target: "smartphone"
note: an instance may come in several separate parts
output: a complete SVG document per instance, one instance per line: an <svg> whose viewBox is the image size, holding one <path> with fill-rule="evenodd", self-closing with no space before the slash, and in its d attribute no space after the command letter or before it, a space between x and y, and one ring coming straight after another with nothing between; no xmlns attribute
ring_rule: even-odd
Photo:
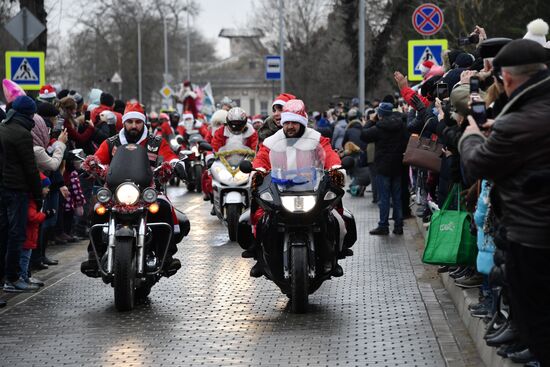
<svg viewBox="0 0 550 367"><path fill-rule="evenodd" d="M84 117L85 121L90 121L90 111L85 111L84 113Z"/></svg>
<svg viewBox="0 0 550 367"><path fill-rule="evenodd" d="M436 95L441 101L449 96L448 90L448 86L447 83L438 83L436 86Z"/></svg>
<svg viewBox="0 0 550 367"><path fill-rule="evenodd" d="M487 120L487 113L485 103L484 101L474 101L471 105L472 116L480 128Z"/></svg>
<svg viewBox="0 0 550 367"><path fill-rule="evenodd" d="M480 81L479 77L475 76L472 76L470 79L470 94L474 93L478 94L479 93Z"/></svg>

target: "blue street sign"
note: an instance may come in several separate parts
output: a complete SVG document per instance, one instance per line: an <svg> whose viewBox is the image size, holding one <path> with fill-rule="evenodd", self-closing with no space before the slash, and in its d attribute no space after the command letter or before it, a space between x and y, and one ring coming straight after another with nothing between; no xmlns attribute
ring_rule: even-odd
<svg viewBox="0 0 550 367"><path fill-rule="evenodd" d="M442 27L444 23L444 18L443 11L436 5L429 3L418 6L413 13L412 20L414 29L419 33L424 36L428 36L433 35L439 31Z"/></svg>
<svg viewBox="0 0 550 367"><path fill-rule="evenodd" d="M431 60L435 65L442 66L443 64L442 55L443 51L447 49L447 40L443 39L437 39L435 40L416 40L408 41L408 79L412 81L418 81L422 80L422 76L420 66L424 61Z"/></svg>
<svg viewBox="0 0 550 367"><path fill-rule="evenodd" d="M280 80L281 78L281 57L279 56L267 56L265 57L266 65L266 72L265 76L266 80Z"/></svg>
<svg viewBox="0 0 550 367"><path fill-rule="evenodd" d="M45 83L45 57L44 52L33 52L7 51L5 56L6 66L6 78L16 83L26 90L39 90Z"/></svg>

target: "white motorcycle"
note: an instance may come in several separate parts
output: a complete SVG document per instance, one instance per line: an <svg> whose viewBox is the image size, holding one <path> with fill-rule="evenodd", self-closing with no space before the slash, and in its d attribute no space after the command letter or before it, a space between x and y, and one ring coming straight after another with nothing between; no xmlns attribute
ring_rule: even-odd
<svg viewBox="0 0 550 367"><path fill-rule="evenodd" d="M243 211L249 207L250 199L250 188L249 175L240 171L239 166L240 162L244 160L250 160L254 157L255 152L247 147L241 146L234 146L232 147L223 147L215 155L216 159L212 164L210 168L210 172L212 176L213 198L213 204L216 216L224 222L228 228L229 237L231 241L236 241L239 218Z"/></svg>

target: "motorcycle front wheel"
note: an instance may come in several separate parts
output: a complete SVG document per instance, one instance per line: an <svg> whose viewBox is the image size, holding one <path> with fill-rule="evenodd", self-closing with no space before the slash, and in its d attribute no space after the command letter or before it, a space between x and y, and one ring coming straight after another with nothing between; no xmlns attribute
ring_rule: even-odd
<svg viewBox="0 0 550 367"><path fill-rule="evenodd" d="M193 168L195 176L195 189L197 193L201 193L202 191L202 173L203 169L201 165L195 165Z"/></svg>
<svg viewBox="0 0 550 367"><path fill-rule="evenodd" d="M131 238L122 240L118 240L115 245L114 260L114 278L113 282L114 286L114 290L115 306L118 311L127 311L132 310L134 306L135 286L135 258L133 248L133 239Z"/></svg>
<svg viewBox="0 0 550 367"><path fill-rule="evenodd" d="M227 204L226 209L226 218L228 230L230 241L237 241L238 224L239 218L241 214L241 204Z"/></svg>
<svg viewBox="0 0 550 367"><path fill-rule="evenodd" d="M308 257L307 248L304 246L292 246L290 250L290 267L291 289L290 299L291 305L291 311L294 313L307 313L309 289L308 284L309 280L308 275Z"/></svg>

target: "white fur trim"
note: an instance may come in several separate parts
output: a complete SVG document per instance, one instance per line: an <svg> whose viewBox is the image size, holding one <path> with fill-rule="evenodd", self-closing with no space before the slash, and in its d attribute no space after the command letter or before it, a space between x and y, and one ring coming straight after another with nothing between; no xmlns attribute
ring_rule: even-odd
<svg viewBox="0 0 550 367"><path fill-rule="evenodd" d="M286 103L287 102L279 99L278 99L276 100L272 103L272 108L275 104L276 105L284 106Z"/></svg>
<svg viewBox="0 0 550 367"><path fill-rule="evenodd" d="M281 125L282 125L286 122L297 122L307 127L308 122L307 118L301 115L295 113L289 112L282 112L281 115Z"/></svg>
<svg viewBox="0 0 550 367"><path fill-rule="evenodd" d="M193 114L183 114L181 117L182 120L191 119L195 120L194 119L194 118Z"/></svg>
<svg viewBox="0 0 550 367"><path fill-rule="evenodd" d="M50 92L41 94L39 94L40 99L41 98L54 98L56 97L56 93L53 91Z"/></svg>
<svg viewBox="0 0 550 367"><path fill-rule="evenodd" d="M129 119L141 119L144 123L146 119L144 114L141 113L136 111L131 111L129 112L124 114L122 118L123 123L124 122Z"/></svg>
<svg viewBox="0 0 550 367"><path fill-rule="evenodd" d="M297 143L295 145L298 149L305 150L310 150L314 148L318 145L321 137L321 134L315 130L310 128L306 128L304 133ZM274 134L263 141L263 145L272 151L277 146L285 147L286 150L286 145L280 144L276 144L283 139L287 139L282 128ZM315 144L315 146L312 145Z"/></svg>
<svg viewBox="0 0 550 367"><path fill-rule="evenodd" d="M121 145L127 145L128 143L128 142L124 133L125 129L121 129L118 135L121 142ZM147 130L144 126L144 129L142 135L136 144L140 144L142 141L146 139L148 135Z"/></svg>

